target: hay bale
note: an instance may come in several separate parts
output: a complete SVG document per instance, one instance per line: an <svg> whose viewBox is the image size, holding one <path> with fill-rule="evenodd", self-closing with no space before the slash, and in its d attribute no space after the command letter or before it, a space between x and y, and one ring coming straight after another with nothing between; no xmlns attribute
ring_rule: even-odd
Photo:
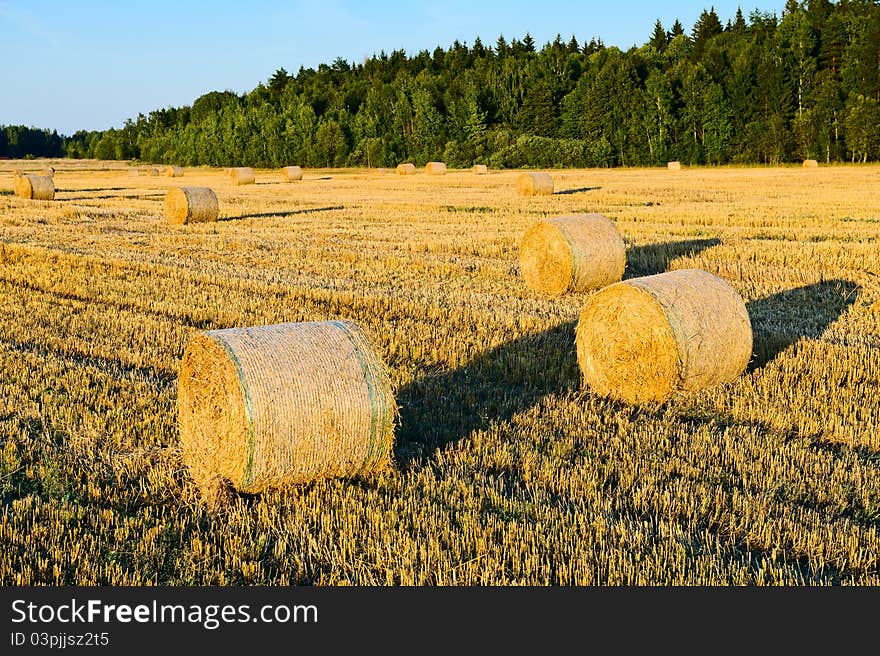
<svg viewBox="0 0 880 656"><path fill-rule="evenodd" d="M14 192L16 196L27 199L38 200L54 200L55 189L53 180L51 176L27 174L18 176L14 181Z"/></svg>
<svg viewBox="0 0 880 656"><path fill-rule="evenodd" d="M55 172L55 168L51 166L46 166L41 169L41 175L48 176L50 177L53 176Z"/></svg>
<svg viewBox="0 0 880 656"><path fill-rule="evenodd" d="M154 167L149 167L146 169L146 173L151 176L159 176L160 172L158 168Z"/></svg>
<svg viewBox="0 0 880 656"><path fill-rule="evenodd" d="M477 164L472 167L472 172L477 175L484 175L488 173L488 166L481 164Z"/></svg>
<svg viewBox="0 0 880 656"><path fill-rule="evenodd" d="M249 167L236 167L230 169L229 176L232 184L236 185L255 184L255 176L253 168Z"/></svg>
<svg viewBox="0 0 880 656"><path fill-rule="evenodd" d="M527 230L522 239L519 252L520 273L529 287L538 292L554 296L569 292L584 292L600 288L622 280L626 262L625 244L613 223L602 214L579 214L558 217L540 221Z"/></svg>
<svg viewBox="0 0 880 656"><path fill-rule="evenodd" d="M297 181L301 180L303 176L303 172L301 166L289 166L281 168L282 177L287 181Z"/></svg>
<svg viewBox="0 0 880 656"><path fill-rule="evenodd" d="M219 212L218 200L214 191L207 187L182 187L168 190L164 202L166 220L172 224L183 224L201 222L212 222L217 220Z"/></svg>
<svg viewBox="0 0 880 656"><path fill-rule="evenodd" d="M425 169L426 174L431 175L444 175L446 172L446 166L444 162L432 162L427 162Z"/></svg>
<svg viewBox="0 0 880 656"><path fill-rule="evenodd" d="M390 467L396 409L390 382L381 359L358 326L350 321L325 321L215 330L197 334L186 346L177 382L181 456L209 505L222 501L224 489L252 493L328 477L349 477L380 472Z"/></svg>
<svg viewBox="0 0 880 656"><path fill-rule="evenodd" d="M519 194L524 196L547 195L552 195L554 190L554 185L552 177L547 172L523 172L518 176L517 183L517 190Z"/></svg>
<svg viewBox="0 0 880 656"><path fill-rule="evenodd" d="M676 161L671 161L667 163L667 169L670 170L680 170L681 166L680 162Z"/></svg>
<svg viewBox="0 0 880 656"><path fill-rule="evenodd" d="M817 160L813 159L807 159L803 161L803 168L817 168L818 164Z"/></svg>
<svg viewBox="0 0 880 656"><path fill-rule="evenodd" d="M687 269L627 280L607 287L590 296L582 310L576 332L578 362L585 382L595 393L635 404L654 401L662 402L677 392L691 392L734 380L744 371L751 357L753 342L751 324L743 299L726 281L708 272L696 269Z"/></svg>
<svg viewBox="0 0 880 656"><path fill-rule="evenodd" d="M136 168L132 168L128 171L130 176L140 176L142 172L140 169Z"/></svg>
<svg viewBox="0 0 880 656"><path fill-rule="evenodd" d="M410 175L415 173L416 171L415 165L412 163L403 163L397 165L396 170L397 174L402 175Z"/></svg>
<svg viewBox="0 0 880 656"><path fill-rule="evenodd" d="M181 177L184 175L184 171L183 167L177 166L166 166L163 170L164 175L168 177Z"/></svg>

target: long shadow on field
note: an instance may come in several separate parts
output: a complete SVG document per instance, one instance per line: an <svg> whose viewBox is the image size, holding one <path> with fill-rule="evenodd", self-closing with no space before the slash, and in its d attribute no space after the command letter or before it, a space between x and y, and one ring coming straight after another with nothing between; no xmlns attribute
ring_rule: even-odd
<svg viewBox="0 0 880 656"><path fill-rule="evenodd" d="M760 370L786 349L803 338L817 338L855 302L860 290L859 285L841 278L803 286L746 303L754 334L754 352L748 371Z"/></svg>
<svg viewBox="0 0 880 656"><path fill-rule="evenodd" d="M532 407L545 396L575 389L579 381L574 332L576 322L570 321L539 334L521 337L481 354L460 368L434 375L427 375L400 389L397 399L400 413L395 450L396 462L404 467L435 449L456 442L477 430L486 428L493 422L502 422Z"/></svg>
<svg viewBox="0 0 880 656"><path fill-rule="evenodd" d="M164 192L160 193L136 194L121 195L119 194L114 194L87 196L76 196L61 198L56 198L56 200L71 201L96 200L101 199L149 199L166 196ZM75 192L62 190L60 193L73 193Z"/></svg>
<svg viewBox="0 0 880 656"><path fill-rule="evenodd" d="M667 271L671 262L679 257L696 255L709 248L721 244L720 238L706 238L668 242L631 247L627 252L624 279L662 273Z"/></svg>
<svg viewBox="0 0 880 656"><path fill-rule="evenodd" d="M315 208L309 208L294 210L282 210L275 212L252 213L242 215L218 218L218 221L226 221L241 220L253 218L274 217L282 217L309 214L328 211L346 209L341 204L335 206L331 206Z"/></svg>
<svg viewBox="0 0 880 656"><path fill-rule="evenodd" d="M602 188L595 185L595 187L586 187L567 189L554 192L554 195L569 195L592 191L599 190Z"/></svg>

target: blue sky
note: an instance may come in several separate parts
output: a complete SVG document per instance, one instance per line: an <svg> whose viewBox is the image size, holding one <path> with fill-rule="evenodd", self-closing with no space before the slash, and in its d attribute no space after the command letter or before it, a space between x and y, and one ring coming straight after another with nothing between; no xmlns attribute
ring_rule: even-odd
<svg viewBox="0 0 880 656"><path fill-rule="evenodd" d="M234 3L218 0L208 3L162 0L143 2L121 0L76 2L0 0L0 124L21 124L50 128L68 135L78 129L104 129L122 124L125 119L157 108L189 104L201 94L214 90L248 91L283 66L291 73L342 57L354 63L382 50L403 49L410 53L447 46L457 39L470 45L477 35L489 46L502 34L508 39L530 33L539 46L561 34L566 41L573 34L582 42L596 36L623 49L646 42L658 17L668 29L677 17L689 32L701 10L713 5L724 23L741 3L746 18L754 8L779 14L785 0L721 0L708 2L687 0L665 4L643 0L613 0L600 3L546 0L436 0L432 2L324 0L240 0Z"/></svg>

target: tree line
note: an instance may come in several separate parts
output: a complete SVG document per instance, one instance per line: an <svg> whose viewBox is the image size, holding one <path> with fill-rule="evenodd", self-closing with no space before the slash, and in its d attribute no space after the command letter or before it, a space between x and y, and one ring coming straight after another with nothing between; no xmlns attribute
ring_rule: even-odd
<svg viewBox="0 0 880 656"><path fill-rule="evenodd" d="M454 167L483 163L495 167L543 167L650 166L676 159L687 164L776 163L806 159L860 162L880 159L880 0L788 0L781 16L755 9L746 18L740 9L724 23L712 7L703 11L689 33L677 19L668 29L658 20L645 44L625 51L596 39L581 44L574 36L537 46L530 35L486 45L479 39L409 56L402 50L378 54L357 65L338 57L332 64L300 69L294 76L281 67L249 93L210 92L184 107L159 109L102 132L81 132L61 139L65 155L194 165L275 167L292 164L307 166L393 166L400 162L441 160ZM8 138L0 143L0 154L14 142Z"/></svg>

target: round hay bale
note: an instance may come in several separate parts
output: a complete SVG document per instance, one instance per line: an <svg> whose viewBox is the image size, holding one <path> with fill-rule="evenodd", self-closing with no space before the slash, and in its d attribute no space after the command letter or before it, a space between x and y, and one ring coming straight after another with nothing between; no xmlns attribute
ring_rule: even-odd
<svg viewBox="0 0 880 656"><path fill-rule="evenodd" d="M524 196L547 195L552 195L554 191L554 185L552 177L547 172L523 172L518 176L517 183L517 190L519 194Z"/></svg>
<svg viewBox="0 0 880 656"><path fill-rule="evenodd" d="M483 164L477 164L472 167L472 172L477 175L484 175L488 173L488 167Z"/></svg>
<svg viewBox="0 0 880 656"><path fill-rule="evenodd" d="M36 200L54 200L55 189L53 180L51 176L29 174L19 176L14 183L14 193L21 198Z"/></svg>
<svg viewBox="0 0 880 656"><path fill-rule="evenodd" d="M181 177L184 175L184 171L183 167L177 166L166 166L163 171L165 176L170 177Z"/></svg>
<svg viewBox="0 0 880 656"><path fill-rule="evenodd" d="M172 224L183 224L201 222L212 222L217 220L219 212L218 200L213 190L207 187L182 187L168 190L164 202L166 220Z"/></svg>
<svg viewBox="0 0 880 656"><path fill-rule="evenodd" d="M803 168L817 168L818 164L817 160L813 159L807 159L803 161Z"/></svg>
<svg viewBox="0 0 880 656"><path fill-rule="evenodd" d="M676 161L671 161L667 163L667 169L670 170L680 170L681 166L680 162Z"/></svg>
<svg viewBox="0 0 880 656"><path fill-rule="evenodd" d="M237 167L231 168L229 174L232 184L236 185L255 184L255 176L253 168L249 167Z"/></svg>
<svg viewBox="0 0 880 656"><path fill-rule="evenodd" d="M186 346L177 380L181 456L208 504L217 504L229 488L246 493L258 493L269 489L330 477L350 477L381 472L390 466L394 435L395 403L385 366L357 324L347 321L324 321L217 330L197 334Z"/></svg>
<svg viewBox="0 0 880 656"><path fill-rule="evenodd" d="M154 167L150 167L146 169L147 174L151 176L159 176L160 172L158 168Z"/></svg>
<svg viewBox="0 0 880 656"><path fill-rule="evenodd" d="M630 403L662 402L678 392L692 392L734 380L745 370L752 354L753 338L750 320L743 299L726 281L703 270L685 269L625 281L608 286L589 297L581 312L576 333L577 355L584 382L596 393Z"/></svg>
<svg viewBox="0 0 880 656"><path fill-rule="evenodd" d="M55 172L55 168L51 166L46 166L41 169L41 175L48 176L53 176Z"/></svg>
<svg viewBox="0 0 880 656"><path fill-rule="evenodd" d="M562 216L536 223L523 236L519 252L520 271L527 285L534 290L549 295L559 295L569 292L584 292L600 288L622 280L626 262L625 244L613 223L600 213Z"/></svg>
<svg viewBox="0 0 880 656"><path fill-rule="evenodd" d="M302 168L299 166L288 166L281 169L283 178L287 181L297 181L302 180L303 174Z"/></svg>
<svg viewBox="0 0 880 656"><path fill-rule="evenodd" d="M402 175L410 175L415 173L416 171L415 165L412 163L403 163L397 165L396 170L397 174Z"/></svg>
<svg viewBox="0 0 880 656"><path fill-rule="evenodd" d="M426 174L431 175L444 175L446 172L446 166L444 162L432 162L427 162L425 169Z"/></svg>
<svg viewBox="0 0 880 656"><path fill-rule="evenodd" d="M140 169L136 168L132 168L128 170L129 175L132 176L140 176L142 172L141 171Z"/></svg>

